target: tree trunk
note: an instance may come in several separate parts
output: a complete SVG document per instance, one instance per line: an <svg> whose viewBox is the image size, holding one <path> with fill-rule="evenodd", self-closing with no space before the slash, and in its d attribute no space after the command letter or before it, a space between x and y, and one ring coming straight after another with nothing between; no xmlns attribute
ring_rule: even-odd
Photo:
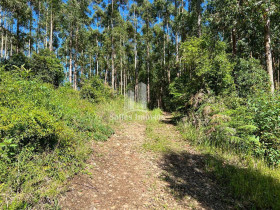
<svg viewBox="0 0 280 210"><path fill-rule="evenodd" d="M50 33L49 46L49 50L52 51L53 51L53 9L51 5L51 9L50 24Z"/></svg>
<svg viewBox="0 0 280 210"><path fill-rule="evenodd" d="M91 54L89 55L90 59L90 66L89 77L91 77L92 71L92 58Z"/></svg>
<svg viewBox="0 0 280 210"><path fill-rule="evenodd" d="M7 44L8 46L8 34L6 31L5 40L5 52L4 56L7 60L8 56L8 52L6 51L8 51L7 47L8 49ZM6 23L6 27L8 31L8 23Z"/></svg>
<svg viewBox="0 0 280 210"><path fill-rule="evenodd" d="M48 36L48 7L46 13L46 18L45 31L46 35L45 33L45 39L44 48L46 49L48 46L48 40L47 42Z"/></svg>
<svg viewBox="0 0 280 210"><path fill-rule="evenodd" d="M178 64L179 60L179 36L177 31L176 33L176 64Z"/></svg>
<svg viewBox="0 0 280 210"><path fill-rule="evenodd" d="M271 92L273 95L274 91L274 87L273 70L272 58L271 47L271 43L270 26L270 17L268 16L266 17L265 32L265 45L266 61L267 69L269 77L269 78L271 85Z"/></svg>
<svg viewBox="0 0 280 210"><path fill-rule="evenodd" d="M78 71L77 73L78 69L78 34L79 30L78 32L78 27L76 27L75 40L75 59L73 77L74 75L74 89L77 90L77 75Z"/></svg>
<svg viewBox="0 0 280 210"><path fill-rule="evenodd" d="M121 79L120 84L121 91L120 92L122 95L123 87L123 70L122 57L122 53L120 53L120 72L121 70L120 75L121 78L119 79ZM121 51L122 44L122 40L120 40L120 49Z"/></svg>
<svg viewBox="0 0 280 210"><path fill-rule="evenodd" d="M84 73L84 53L82 49L81 56L82 62L80 66L81 67L80 78L81 80Z"/></svg>
<svg viewBox="0 0 280 210"><path fill-rule="evenodd" d="M16 48L16 52L18 55L19 51L20 38L19 35L20 31L19 26L20 26L19 22L19 18L17 18L17 27L16 25L17 29L16 36L17 38L16 45L17 43Z"/></svg>
<svg viewBox="0 0 280 210"><path fill-rule="evenodd" d="M98 53L96 53L96 74L98 77L99 73L99 71L98 73L99 69L99 64ZM98 40L96 36L96 44L98 50Z"/></svg>
<svg viewBox="0 0 280 210"><path fill-rule="evenodd" d="M202 27L201 23L202 19L201 15L202 17L201 12L201 0L197 0L197 9L198 17L197 21L198 29L198 37L200 38L202 35Z"/></svg>
<svg viewBox="0 0 280 210"><path fill-rule="evenodd" d="M2 8L0 5L0 26L1 32L0 30L1 34L2 42L3 44L3 35L2 22ZM2 55L0 55L2 59L3 55L3 49L1 44L1 53L0 54Z"/></svg>
<svg viewBox="0 0 280 210"><path fill-rule="evenodd" d="M170 85L171 79L171 72L169 63L169 59L168 60L168 64L167 68L168 76L167 74L168 78L168 82ZM169 25L167 22L167 47L169 43ZM169 57L169 47L168 50L168 55L167 56Z"/></svg>
<svg viewBox="0 0 280 210"><path fill-rule="evenodd" d="M10 56L14 55L13 54L13 44L11 39L11 43Z"/></svg>
<svg viewBox="0 0 280 210"><path fill-rule="evenodd" d="M77 63L75 58L74 67L73 73L74 79L73 83L74 81L74 90L77 90Z"/></svg>
<svg viewBox="0 0 280 210"><path fill-rule="evenodd" d="M1 58L3 58L4 43L4 31L2 27L2 19L0 19L1 31ZM3 15L1 13L1 9L0 11L0 15Z"/></svg>
<svg viewBox="0 0 280 210"><path fill-rule="evenodd" d="M67 71L68 67L67 69L68 60L67 55L68 57L68 52L67 43L66 45L66 49L65 62L65 71L66 69L65 74L65 78L67 78L68 74L67 76Z"/></svg>
<svg viewBox="0 0 280 210"><path fill-rule="evenodd" d="M104 83L107 84L108 84L107 79L108 81L108 73L109 63L108 59L109 59L107 55L106 58L106 63L107 65L105 70L105 74Z"/></svg>
<svg viewBox="0 0 280 210"><path fill-rule="evenodd" d="M39 45L39 39L40 27L40 23L41 9L41 1L39 0L38 3L39 4L38 9L38 14L37 27L36 42L36 53L38 53Z"/></svg>
<svg viewBox="0 0 280 210"><path fill-rule="evenodd" d="M232 30L232 52L233 56L236 56L236 51L237 53L236 46L236 31L235 26Z"/></svg>
<svg viewBox="0 0 280 210"><path fill-rule="evenodd" d="M138 78L137 63L137 40L136 42L137 26L136 18L135 9L135 5L134 8L134 23L135 27L134 38L134 63L135 79L135 85L134 98L136 102L138 100L137 96L138 98Z"/></svg>
<svg viewBox="0 0 280 210"><path fill-rule="evenodd" d="M111 50L112 48L111 61L112 68L111 77L111 86L114 91L115 88L115 71L114 60L115 56L114 47L113 32L113 27L114 29L113 22L113 12L114 4L114 0L112 0L111 5L111 10L112 14L111 19Z"/></svg>
<svg viewBox="0 0 280 210"><path fill-rule="evenodd" d="M113 86L111 86L114 91L115 87L115 73L114 58L115 56L113 44L113 37L112 40L112 50L111 61L112 69L111 76L111 80L112 84L111 85Z"/></svg>
<svg viewBox="0 0 280 210"><path fill-rule="evenodd" d="M70 33L70 39L69 54L69 58L70 56L69 61L69 81L71 85L72 83L72 37L73 31L72 33L72 28L71 26Z"/></svg>
<svg viewBox="0 0 280 210"><path fill-rule="evenodd" d="M150 54L149 50L150 52L149 45L149 41L147 44L147 70L148 74L147 79L147 102L150 103Z"/></svg>
<svg viewBox="0 0 280 210"><path fill-rule="evenodd" d="M31 47L32 49L31 43L32 29L32 19L30 19L29 33L29 57L31 57Z"/></svg>

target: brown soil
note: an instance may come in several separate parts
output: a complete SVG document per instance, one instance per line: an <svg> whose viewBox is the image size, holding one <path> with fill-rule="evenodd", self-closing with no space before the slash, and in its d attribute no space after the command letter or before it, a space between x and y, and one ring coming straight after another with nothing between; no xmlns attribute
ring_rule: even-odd
<svg viewBox="0 0 280 210"><path fill-rule="evenodd" d="M146 139L145 133L146 127L145 122L135 122L123 123L112 137L106 142L93 143L94 151L89 162L88 174L80 174L73 178L69 183L69 189L59 200L59 205L64 209L150 209L231 209L235 206L234 202L222 187L216 184L214 180L208 174L203 171L204 165L203 156L201 155L179 138L181 138L174 125L170 124L168 116L166 116L166 120L161 124L157 131L168 137L172 141L176 142L177 147L164 154L144 151L142 146Z"/></svg>

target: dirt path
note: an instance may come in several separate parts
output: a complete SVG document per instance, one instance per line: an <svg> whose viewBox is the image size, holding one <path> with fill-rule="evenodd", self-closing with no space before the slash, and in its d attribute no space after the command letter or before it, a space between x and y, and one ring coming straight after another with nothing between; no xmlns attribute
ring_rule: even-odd
<svg viewBox="0 0 280 210"><path fill-rule="evenodd" d="M60 206L64 209L154 209L232 209L235 202L226 195L224 189L218 187L212 179L203 170L204 159L183 141L173 125L169 124L168 116L166 116L165 123L160 123L154 132L171 142L168 152L158 153L151 151L143 150L143 144L148 141L146 133L146 122L134 122L122 124L115 134L106 142L98 143L94 143L94 152L89 164L91 167L87 169L90 173L76 176L71 182L69 190L59 201Z"/></svg>

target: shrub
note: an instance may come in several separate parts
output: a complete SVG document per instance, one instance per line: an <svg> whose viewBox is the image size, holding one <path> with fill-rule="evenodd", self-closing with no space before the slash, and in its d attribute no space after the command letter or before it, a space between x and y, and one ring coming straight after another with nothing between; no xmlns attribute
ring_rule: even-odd
<svg viewBox="0 0 280 210"><path fill-rule="evenodd" d="M247 60L240 58L237 62L234 69L234 78L238 94L241 97L247 97L251 95L253 95L259 92L260 91L269 91L269 86L270 88L267 72L263 69L258 60L251 58Z"/></svg>
<svg viewBox="0 0 280 210"><path fill-rule="evenodd" d="M14 70L14 66L21 67L21 66L25 66L26 69L30 69L31 67L31 59L26 56L22 53L20 53L12 55L9 59L5 59L2 61L0 66L4 66L6 71L9 71Z"/></svg>
<svg viewBox="0 0 280 210"><path fill-rule="evenodd" d="M56 58L55 54L47 49L39 51L39 54L33 54L32 60L31 61L32 63L31 68L35 75L44 82L50 83L58 87L61 82L62 82L64 78L64 74L63 67L59 59L57 58Z"/></svg>
<svg viewBox="0 0 280 210"><path fill-rule="evenodd" d="M50 83L56 86L60 85L64 78L64 72L63 67L59 59L57 58L56 58L55 54L48 49L44 49L39 52L39 54L34 53L32 57L33 58L29 58L22 54L23 53L16 54L12 56L7 60L2 61L0 66L4 66L5 70L8 71L14 71L16 66L17 67L22 71L25 69L30 70L30 72L29 77L34 78L40 79L44 82Z"/></svg>
<svg viewBox="0 0 280 210"><path fill-rule="evenodd" d="M81 98L91 100L89 101L95 102L99 102L113 97L113 93L109 87L104 84L102 80L98 77L92 77L92 78L85 81L82 87L80 92Z"/></svg>

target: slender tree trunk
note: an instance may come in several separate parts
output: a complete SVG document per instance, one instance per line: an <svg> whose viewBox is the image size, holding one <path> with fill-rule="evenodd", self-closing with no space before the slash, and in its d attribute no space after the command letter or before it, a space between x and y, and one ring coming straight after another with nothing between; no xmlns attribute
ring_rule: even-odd
<svg viewBox="0 0 280 210"><path fill-rule="evenodd" d="M124 70L124 96L126 96L127 80L127 73L125 68Z"/></svg>
<svg viewBox="0 0 280 210"><path fill-rule="evenodd" d="M237 53L236 46L236 29L235 26L232 30L232 52L233 56L236 56L236 51Z"/></svg>
<svg viewBox="0 0 280 210"><path fill-rule="evenodd" d="M278 78L277 76L278 89L279 89L280 75L280 70L279 72L280 65L280 61L278 57L278 66L277 71L278 75L277 73Z"/></svg>
<svg viewBox="0 0 280 210"><path fill-rule="evenodd" d="M114 61L115 55L114 46L113 31L114 26L113 23L113 12L114 4L114 0L112 0L111 3L111 9L112 15L110 20L111 22L111 47L112 51L111 58L111 65L112 69L111 76L111 86L114 91L115 87L115 70Z"/></svg>
<svg viewBox="0 0 280 210"><path fill-rule="evenodd" d="M31 57L31 47L32 49L31 43L32 29L32 19L30 19L29 33L29 57Z"/></svg>
<svg viewBox="0 0 280 210"><path fill-rule="evenodd" d="M113 36L112 39L112 50L111 61L112 69L111 76L112 88L114 91L115 87L115 73L114 58L115 56L113 44Z"/></svg>
<svg viewBox="0 0 280 210"><path fill-rule="evenodd" d="M135 11L135 5L134 8L134 23L135 27L134 38L134 63L135 79L135 88L134 95L135 93L134 98L136 102L138 99L138 79L137 62L137 42L136 38L137 30L137 23Z"/></svg>
<svg viewBox="0 0 280 210"><path fill-rule="evenodd" d="M73 77L74 75L74 89L77 90L77 75L78 71L77 73L78 69L78 34L79 30L78 32L78 27L76 27L75 42L75 59Z"/></svg>
<svg viewBox="0 0 280 210"><path fill-rule="evenodd" d="M104 80L105 84L108 84L107 77L108 79L108 69L106 67Z"/></svg>
<svg viewBox="0 0 280 210"><path fill-rule="evenodd" d="M99 71L98 73L99 69L99 65L98 52L96 54L96 74L98 77L99 73ZM99 45L97 37L96 38L96 44L98 50L98 45Z"/></svg>
<svg viewBox="0 0 280 210"><path fill-rule="evenodd" d="M19 33L20 35L20 28L19 30L20 25L19 22L19 18L17 18L17 24L16 25L17 29L16 36L17 38L16 45L17 43L16 48L16 52L18 55L19 51L20 39Z"/></svg>
<svg viewBox="0 0 280 210"><path fill-rule="evenodd" d="M98 77L99 73L99 62L97 54L96 56L96 74Z"/></svg>
<svg viewBox="0 0 280 210"><path fill-rule="evenodd" d="M150 103L150 54L149 41L147 44L147 74L148 72L147 79L147 102Z"/></svg>
<svg viewBox="0 0 280 210"><path fill-rule="evenodd" d="M176 33L176 66L178 64L179 60L179 36L177 31Z"/></svg>
<svg viewBox="0 0 280 210"><path fill-rule="evenodd" d="M169 62L169 59L168 60L168 64L167 68L168 76L167 74L168 78L168 82L170 85L171 79L171 74ZM169 43L169 25L167 22L167 47ZM168 55L167 56L169 57L169 47L168 50Z"/></svg>
<svg viewBox="0 0 280 210"><path fill-rule="evenodd" d="M8 56L8 48L7 50L8 46L7 47L8 43L8 34L6 30L5 41L5 52L4 56L7 60ZM8 23L6 23L6 28L8 31Z"/></svg>
<svg viewBox="0 0 280 210"><path fill-rule="evenodd" d="M80 66L81 66L81 72L80 76L81 78L80 78L81 80L83 75L84 73L84 62L82 62ZM83 59L81 60L84 61L84 53L82 49L81 55L81 59L79 60Z"/></svg>
<svg viewBox="0 0 280 210"><path fill-rule="evenodd" d="M46 21L45 28L46 26L45 31L46 34L45 35L45 43L44 44L45 50L48 46L48 41L47 43L48 35L48 9L47 7L46 16Z"/></svg>
<svg viewBox="0 0 280 210"><path fill-rule="evenodd" d="M271 47L271 43L270 26L270 18L268 14L266 18L265 31L265 45L266 61L267 69L269 77L269 78L271 85L271 92L273 95L274 91L274 87L273 70L272 58Z"/></svg>
<svg viewBox="0 0 280 210"><path fill-rule="evenodd" d="M12 40L10 41L11 43L10 56L13 56L13 45Z"/></svg>
<svg viewBox="0 0 280 210"><path fill-rule="evenodd" d="M67 78L68 75L67 75L67 69L68 69L67 66L68 65L68 58L67 57L68 56L68 48L66 43L66 55L65 55L65 69L66 69L66 71L65 71L65 78ZM67 43L67 42L66 42Z"/></svg>
<svg viewBox="0 0 280 210"><path fill-rule="evenodd" d="M51 9L50 24L50 33L49 46L49 50L52 51L53 51L53 9L51 5Z"/></svg>
<svg viewBox="0 0 280 210"><path fill-rule="evenodd" d="M105 76L104 80L105 84L109 84L107 80L108 80L108 73L109 63L109 59L107 55L106 57L106 63L107 65L105 71Z"/></svg>
<svg viewBox="0 0 280 210"><path fill-rule="evenodd" d="M124 79L123 77L124 81L123 94L125 97L126 93L126 70L124 67L124 73L123 71L124 77L123 75Z"/></svg>
<svg viewBox="0 0 280 210"><path fill-rule="evenodd" d="M72 38L73 33L72 31L72 27L71 25L70 34L70 39L69 54L69 58L70 56L69 61L69 81L71 85L72 83L72 42L73 36Z"/></svg>
<svg viewBox="0 0 280 210"><path fill-rule="evenodd" d="M38 7L38 14L37 27L36 42L36 53L38 53L39 45L39 41L40 27L40 23L41 9L41 1L39 0L38 3L39 4Z"/></svg>
<svg viewBox="0 0 280 210"><path fill-rule="evenodd" d="M74 90L77 90L77 63L75 58L74 67L73 66L74 70L73 68L73 75L74 79L73 83L74 81Z"/></svg>
<svg viewBox="0 0 280 210"><path fill-rule="evenodd" d="M92 71L92 58L91 54L89 55L90 59L90 66L89 77L91 77Z"/></svg>
<svg viewBox="0 0 280 210"><path fill-rule="evenodd" d="M197 9L198 17L197 21L198 29L198 37L200 38L202 35L202 27L201 23L202 19L201 15L202 17L201 12L201 0L197 0Z"/></svg>
<svg viewBox="0 0 280 210"><path fill-rule="evenodd" d="M4 31L2 27L2 17L0 19L1 33L1 58L3 58L4 43ZM0 9L0 16L2 16L2 11ZM4 20L3 20L4 23L6 21Z"/></svg>

